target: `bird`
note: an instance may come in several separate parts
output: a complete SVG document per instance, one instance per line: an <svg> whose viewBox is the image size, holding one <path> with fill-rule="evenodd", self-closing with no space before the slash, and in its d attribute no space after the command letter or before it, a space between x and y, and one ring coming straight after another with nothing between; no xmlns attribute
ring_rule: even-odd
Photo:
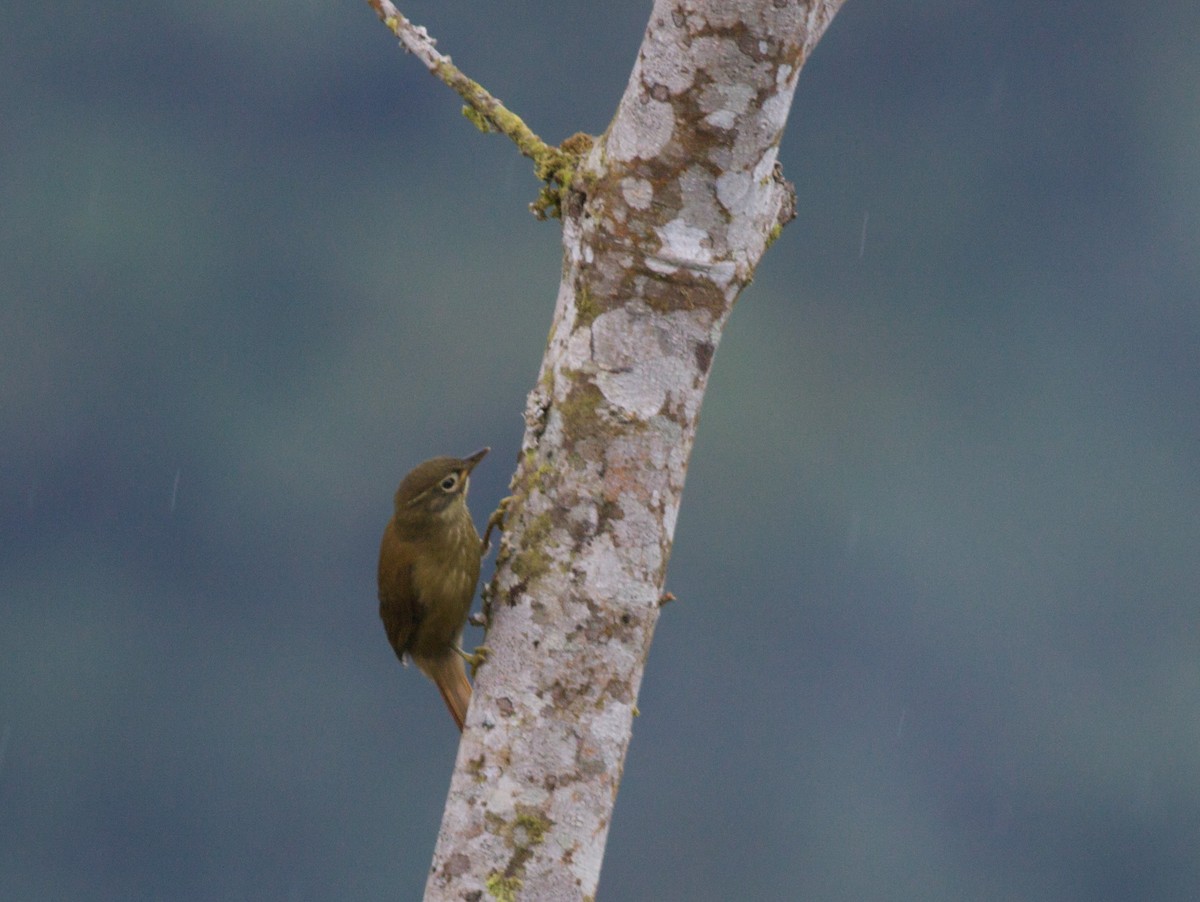
<svg viewBox="0 0 1200 902"><path fill-rule="evenodd" d="M457 727L462 731L472 690L465 671L464 660L476 666L487 651L481 648L471 655L461 649L461 638L479 576L483 545L466 504L471 472L491 448L486 447L464 458L435 457L418 465L403 478L394 496L394 512L382 535L378 570L379 611L388 640L402 664L407 657L436 684Z"/></svg>

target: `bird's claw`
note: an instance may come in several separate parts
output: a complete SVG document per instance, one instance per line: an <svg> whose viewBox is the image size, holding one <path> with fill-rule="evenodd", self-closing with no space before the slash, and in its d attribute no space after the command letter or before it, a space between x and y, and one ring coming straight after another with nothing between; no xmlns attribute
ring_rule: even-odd
<svg viewBox="0 0 1200 902"><path fill-rule="evenodd" d="M481 554L486 555L490 548L490 535L493 529L503 532L504 528L503 522L513 496L507 496L500 501L497 507L489 516L481 543Z"/></svg>
<svg viewBox="0 0 1200 902"><path fill-rule="evenodd" d="M469 666L471 678L474 679L478 668L487 660L490 655L490 649L486 646L480 645L475 648L474 652L469 653L456 645L455 650Z"/></svg>

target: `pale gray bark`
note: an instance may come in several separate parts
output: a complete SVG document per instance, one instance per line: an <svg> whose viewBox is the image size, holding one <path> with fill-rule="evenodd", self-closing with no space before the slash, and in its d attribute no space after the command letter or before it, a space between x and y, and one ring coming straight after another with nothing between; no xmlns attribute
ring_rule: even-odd
<svg viewBox="0 0 1200 902"><path fill-rule="evenodd" d="M548 348L525 414L527 426L493 588L488 661L479 672L426 892L429 900L507 899L566 900L593 898L645 662L654 629L684 481L706 383L725 321L768 245L791 214L794 198L777 171L776 156L800 68L842 0L657 0L638 59L614 120L578 168L563 210L564 268Z"/></svg>

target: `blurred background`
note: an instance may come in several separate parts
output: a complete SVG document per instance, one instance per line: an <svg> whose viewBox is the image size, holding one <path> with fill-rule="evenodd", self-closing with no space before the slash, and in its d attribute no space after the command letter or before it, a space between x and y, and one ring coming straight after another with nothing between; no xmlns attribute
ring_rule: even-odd
<svg viewBox="0 0 1200 902"><path fill-rule="evenodd" d="M781 156L800 208L740 301L718 355L678 525L666 607L651 654L600 888L606 900L1188 900L1200 898L1200 423L1200 6L1184 2L848 2L803 72ZM475 132L452 94L403 53L365 2L134 2L84 9L17 3L0 10L0 892L3 900L419 899L458 741L433 686L396 662L376 618L376 545L399 477L422 458L494 447L472 482L478 523L505 492L549 324L560 266L559 230L526 212L538 185L507 141ZM605 129L634 60L650 3L411 1L402 8L547 140Z"/></svg>

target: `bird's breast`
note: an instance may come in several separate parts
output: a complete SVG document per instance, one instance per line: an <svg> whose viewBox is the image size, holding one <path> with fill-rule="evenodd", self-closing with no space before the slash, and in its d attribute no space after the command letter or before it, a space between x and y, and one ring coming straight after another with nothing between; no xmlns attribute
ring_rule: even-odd
<svg viewBox="0 0 1200 902"><path fill-rule="evenodd" d="M413 583L422 611L419 635L414 638L413 656L430 655L454 642L462 631L480 573L480 540L468 515L452 523L414 558Z"/></svg>

